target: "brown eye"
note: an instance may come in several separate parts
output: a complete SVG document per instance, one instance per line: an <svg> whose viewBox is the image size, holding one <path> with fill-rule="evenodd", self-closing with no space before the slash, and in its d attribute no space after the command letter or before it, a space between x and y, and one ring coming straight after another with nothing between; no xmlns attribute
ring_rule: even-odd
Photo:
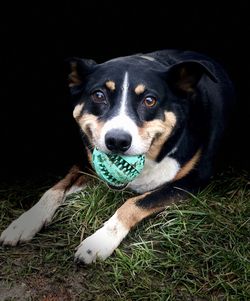
<svg viewBox="0 0 250 301"><path fill-rule="evenodd" d="M143 101L146 106L146 107L151 108L155 106L157 102L156 98L152 97L147 97L143 100L145 101Z"/></svg>
<svg viewBox="0 0 250 301"><path fill-rule="evenodd" d="M96 91L91 95L94 102L99 103L106 103L106 99L105 95L102 91L98 90L99 91Z"/></svg>

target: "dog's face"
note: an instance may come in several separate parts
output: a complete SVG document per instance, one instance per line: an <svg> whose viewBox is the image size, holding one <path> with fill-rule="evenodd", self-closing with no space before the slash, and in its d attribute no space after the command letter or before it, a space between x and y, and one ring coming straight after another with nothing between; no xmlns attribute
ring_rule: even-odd
<svg viewBox="0 0 250 301"><path fill-rule="evenodd" d="M162 146L186 114L179 114L180 111L184 112L187 105L185 101L188 95L192 93L201 75L200 69L181 64L172 68L168 68L160 63L148 57L138 55L111 60L101 64L97 64L91 60L73 59L71 63L72 71L70 75L70 85L73 97L77 100L73 114L82 131L86 136L91 147L96 147L107 153L118 153L129 155L147 154L149 157L156 158Z"/></svg>

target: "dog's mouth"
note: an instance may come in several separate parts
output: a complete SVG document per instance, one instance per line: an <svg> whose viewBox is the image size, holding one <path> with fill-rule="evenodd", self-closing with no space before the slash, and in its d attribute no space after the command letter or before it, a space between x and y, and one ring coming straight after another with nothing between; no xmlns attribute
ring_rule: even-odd
<svg viewBox="0 0 250 301"><path fill-rule="evenodd" d="M115 186L108 183L107 182L108 187L113 190L117 190L120 191L125 189L128 185L129 184L125 184L120 186Z"/></svg>
<svg viewBox="0 0 250 301"><path fill-rule="evenodd" d="M103 152L96 148L95 148L92 155L92 165L97 175L108 184L108 186L112 189L122 190L139 175L144 167L145 161L145 155L134 156L109 155Z"/></svg>

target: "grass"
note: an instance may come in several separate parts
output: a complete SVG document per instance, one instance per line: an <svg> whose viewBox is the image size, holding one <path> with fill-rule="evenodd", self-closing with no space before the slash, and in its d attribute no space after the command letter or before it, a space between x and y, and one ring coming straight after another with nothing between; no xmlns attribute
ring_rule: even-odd
<svg viewBox="0 0 250 301"><path fill-rule="evenodd" d="M98 181L95 189L90 187L69 197L64 205L60 207L48 228L42 230L31 242L15 248L0 247L0 279L6 286L13 287L15 283L24 283L29 293L26 300L138 300L250 300L250 208L249 175L243 171L239 174L230 172L220 175L204 190L195 196L191 195L187 202L172 206L153 218L144 221L133 230L110 258L103 262L98 262L86 267L76 267L72 261L75 249L81 240L96 231L132 193L127 191L114 192ZM31 199L36 200L44 190L44 186L35 191L29 183L22 186L2 187L0 202L0 225L2 230L16 217L26 210ZM14 297L7 300L21 300Z"/></svg>

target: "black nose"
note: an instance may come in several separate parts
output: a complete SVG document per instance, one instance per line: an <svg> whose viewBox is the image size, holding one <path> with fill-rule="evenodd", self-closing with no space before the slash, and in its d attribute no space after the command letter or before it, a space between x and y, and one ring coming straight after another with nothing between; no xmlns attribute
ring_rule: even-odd
<svg viewBox="0 0 250 301"><path fill-rule="evenodd" d="M105 134L105 143L108 149L113 152L123 152L127 151L130 147L131 145L132 139L131 135L126 132L122 130L111 130Z"/></svg>

